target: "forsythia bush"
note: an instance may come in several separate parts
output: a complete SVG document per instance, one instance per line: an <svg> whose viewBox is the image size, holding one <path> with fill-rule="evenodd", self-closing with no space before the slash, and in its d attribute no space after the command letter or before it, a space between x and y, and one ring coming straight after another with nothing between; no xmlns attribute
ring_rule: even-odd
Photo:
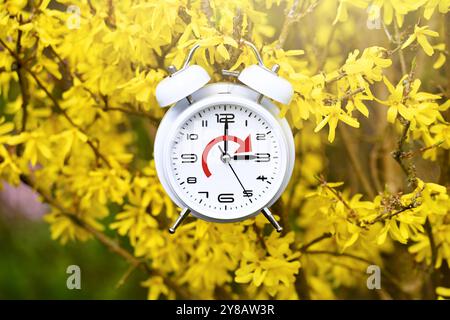
<svg viewBox="0 0 450 320"><path fill-rule="evenodd" d="M447 62L450 39L449 0L222 0L207 1L187 0L80 0L3 0L0 4L0 173L3 183L30 185L52 209L46 216L53 239L63 242L96 238L127 261L146 277L142 285L148 288L148 298L251 298L307 299L360 297L373 298L433 298L450 296L450 200L449 196L450 170L450 101L450 67ZM158 182L152 157L153 139L164 110L155 103L155 88L170 64L180 67L189 49L196 43L202 45L193 61L205 67L216 82L224 79L221 69L239 70L255 62L252 53L240 44L241 38L255 42L268 66L278 62L281 75L292 82L296 94L291 104L280 109L294 130L297 156L293 177L286 191L273 209L286 229L278 235L262 216L235 224L212 224L191 218L173 236L166 230L179 212ZM381 289L372 291L366 287L368 265L378 265L381 270Z"/></svg>

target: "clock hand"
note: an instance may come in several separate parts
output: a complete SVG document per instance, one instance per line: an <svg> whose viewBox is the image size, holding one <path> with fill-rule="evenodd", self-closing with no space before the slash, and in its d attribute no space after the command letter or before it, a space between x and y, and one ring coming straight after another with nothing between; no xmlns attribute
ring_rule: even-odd
<svg viewBox="0 0 450 320"><path fill-rule="evenodd" d="M233 161L234 160L253 160L257 158L258 157L254 154L236 154L232 156Z"/></svg>
<svg viewBox="0 0 450 320"><path fill-rule="evenodd" d="M230 163L228 163L228 164L234 175L238 181L245 193L246 190L238 176Z"/></svg>
<svg viewBox="0 0 450 320"><path fill-rule="evenodd" d="M224 137L228 136L228 121L225 121L224 124ZM229 153L228 152L228 141L225 137L224 142L224 150L223 154Z"/></svg>
<svg viewBox="0 0 450 320"><path fill-rule="evenodd" d="M240 185L244 191L245 192L246 190L238 176L235 171L231 164L228 161L227 163L228 165L232 171L234 175L238 181ZM220 151L224 154L225 154L221 147L219 146Z"/></svg>

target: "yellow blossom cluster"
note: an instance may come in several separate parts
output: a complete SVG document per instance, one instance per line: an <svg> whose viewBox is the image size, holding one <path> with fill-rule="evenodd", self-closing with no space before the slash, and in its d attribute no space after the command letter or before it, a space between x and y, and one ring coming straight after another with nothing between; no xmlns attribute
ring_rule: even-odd
<svg viewBox="0 0 450 320"><path fill-rule="evenodd" d="M148 298L299 299L345 298L356 292L362 297L419 298L450 297L448 279L436 277L450 268L450 157L449 68L447 62L450 0L193 0L89 0L10 0L0 3L0 183L30 185L51 208L46 217L53 239L61 241L96 239L144 272L142 285L148 288ZM238 71L256 61L248 48L241 46L241 39L251 40L260 49L265 65L280 64L280 75L288 79L294 87L294 97L289 106L280 106L280 116L288 119L295 137L297 159L291 182L273 209L286 230L278 235L262 216L234 224L213 224L193 219L182 225L174 236L166 230L179 213L157 179L152 150L157 126L164 113L155 100L155 87L167 74L168 65L181 66L191 46L201 44L193 62L204 66L215 81L236 81L222 76L222 69ZM366 287L367 266L378 265L386 282L380 296ZM418 288L406 285L417 272L420 276Z"/></svg>

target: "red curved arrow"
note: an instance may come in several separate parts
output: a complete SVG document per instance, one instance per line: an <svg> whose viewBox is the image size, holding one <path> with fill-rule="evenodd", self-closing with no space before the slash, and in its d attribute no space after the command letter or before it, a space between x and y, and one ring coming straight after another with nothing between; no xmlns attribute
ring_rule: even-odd
<svg viewBox="0 0 450 320"><path fill-rule="evenodd" d="M211 173L208 167L207 160L207 159L209 152L214 145L218 143L226 140L235 142L239 144L239 148L234 152L236 153L251 152L251 138L250 134L245 140L243 140L235 136L226 135L223 135L215 138L208 143L205 148L202 154L202 168L206 176L209 177L211 176Z"/></svg>

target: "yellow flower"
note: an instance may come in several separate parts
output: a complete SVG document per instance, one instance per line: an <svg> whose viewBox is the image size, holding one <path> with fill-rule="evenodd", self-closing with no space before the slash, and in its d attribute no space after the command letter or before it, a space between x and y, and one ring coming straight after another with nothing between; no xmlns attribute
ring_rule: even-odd
<svg viewBox="0 0 450 320"><path fill-rule="evenodd" d="M445 14L449 11L450 5L450 1L448 0L428 0L425 6L424 13L424 17L428 20L430 19L434 12L437 6L439 12Z"/></svg>
<svg viewBox="0 0 450 320"><path fill-rule="evenodd" d="M324 118L318 123L313 132L318 132L324 127L328 124L329 128L329 132L328 137L329 142L333 142L335 138L335 131L339 120L340 120L353 127L358 128L360 123L354 118L345 113L341 108L340 101L331 107L323 107L326 114Z"/></svg>
<svg viewBox="0 0 450 320"><path fill-rule="evenodd" d="M450 125L446 124L435 124L437 125L433 125L430 129L430 132L434 134L434 140L436 140L436 142L444 142L440 145L448 150L450 147Z"/></svg>
<svg viewBox="0 0 450 320"><path fill-rule="evenodd" d="M4 117L0 117L0 144L5 142L8 138L7 134L11 132L14 128L14 124L10 122L5 122L5 118Z"/></svg>
<svg viewBox="0 0 450 320"><path fill-rule="evenodd" d="M426 26L420 27L416 24L414 31L414 32L403 44L401 48L402 49L406 48L407 47L412 44L416 39L420 45L428 56L432 56L434 52L434 50L427 38L427 36L434 37L438 37L440 33L427 29L430 27Z"/></svg>
<svg viewBox="0 0 450 320"><path fill-rule="evenodd" d="M173 293L171 293L166 285L165 286L164 279L160 276L154 276L141 283L142 287L146 287L149 289L148 294L148 299L151 300L156 300L162 296L160 295L163 295L169 298L174 298L174 297Z"/></svg>
<svg viewBox="0 0 450 320"><path fill-rule="evenodd" d="M339 0L339 2L336 16L334 22L333 20L333 24L336 24L338 22L343 22L347 21L348 17L348 5L352 5L357 7L360 8L366 8L369 4L368 0Z"/></svg>
<svg viewBox="0 0 450 320"><path fill-rule="evenodd" d="M441 286L436 288L436 294L441 297L443 298L450 299L450 288L442 287Z"/></svg>
<svg viewBox="0 0 450 320"><path fill-rule="evenodd" d="M428 126L440 118L439 107L435 100L440 99L440 96L424 92L418 92L421 82L419 79L415 79L412 83L407 83L407 75L400 80L400 82L394 87L387 77L382 78L390 94L387 101L376 100L388 106L387 119L389 122L394 123L399 113L407 121L413 121L412 126L421 125Z"/></svg>

